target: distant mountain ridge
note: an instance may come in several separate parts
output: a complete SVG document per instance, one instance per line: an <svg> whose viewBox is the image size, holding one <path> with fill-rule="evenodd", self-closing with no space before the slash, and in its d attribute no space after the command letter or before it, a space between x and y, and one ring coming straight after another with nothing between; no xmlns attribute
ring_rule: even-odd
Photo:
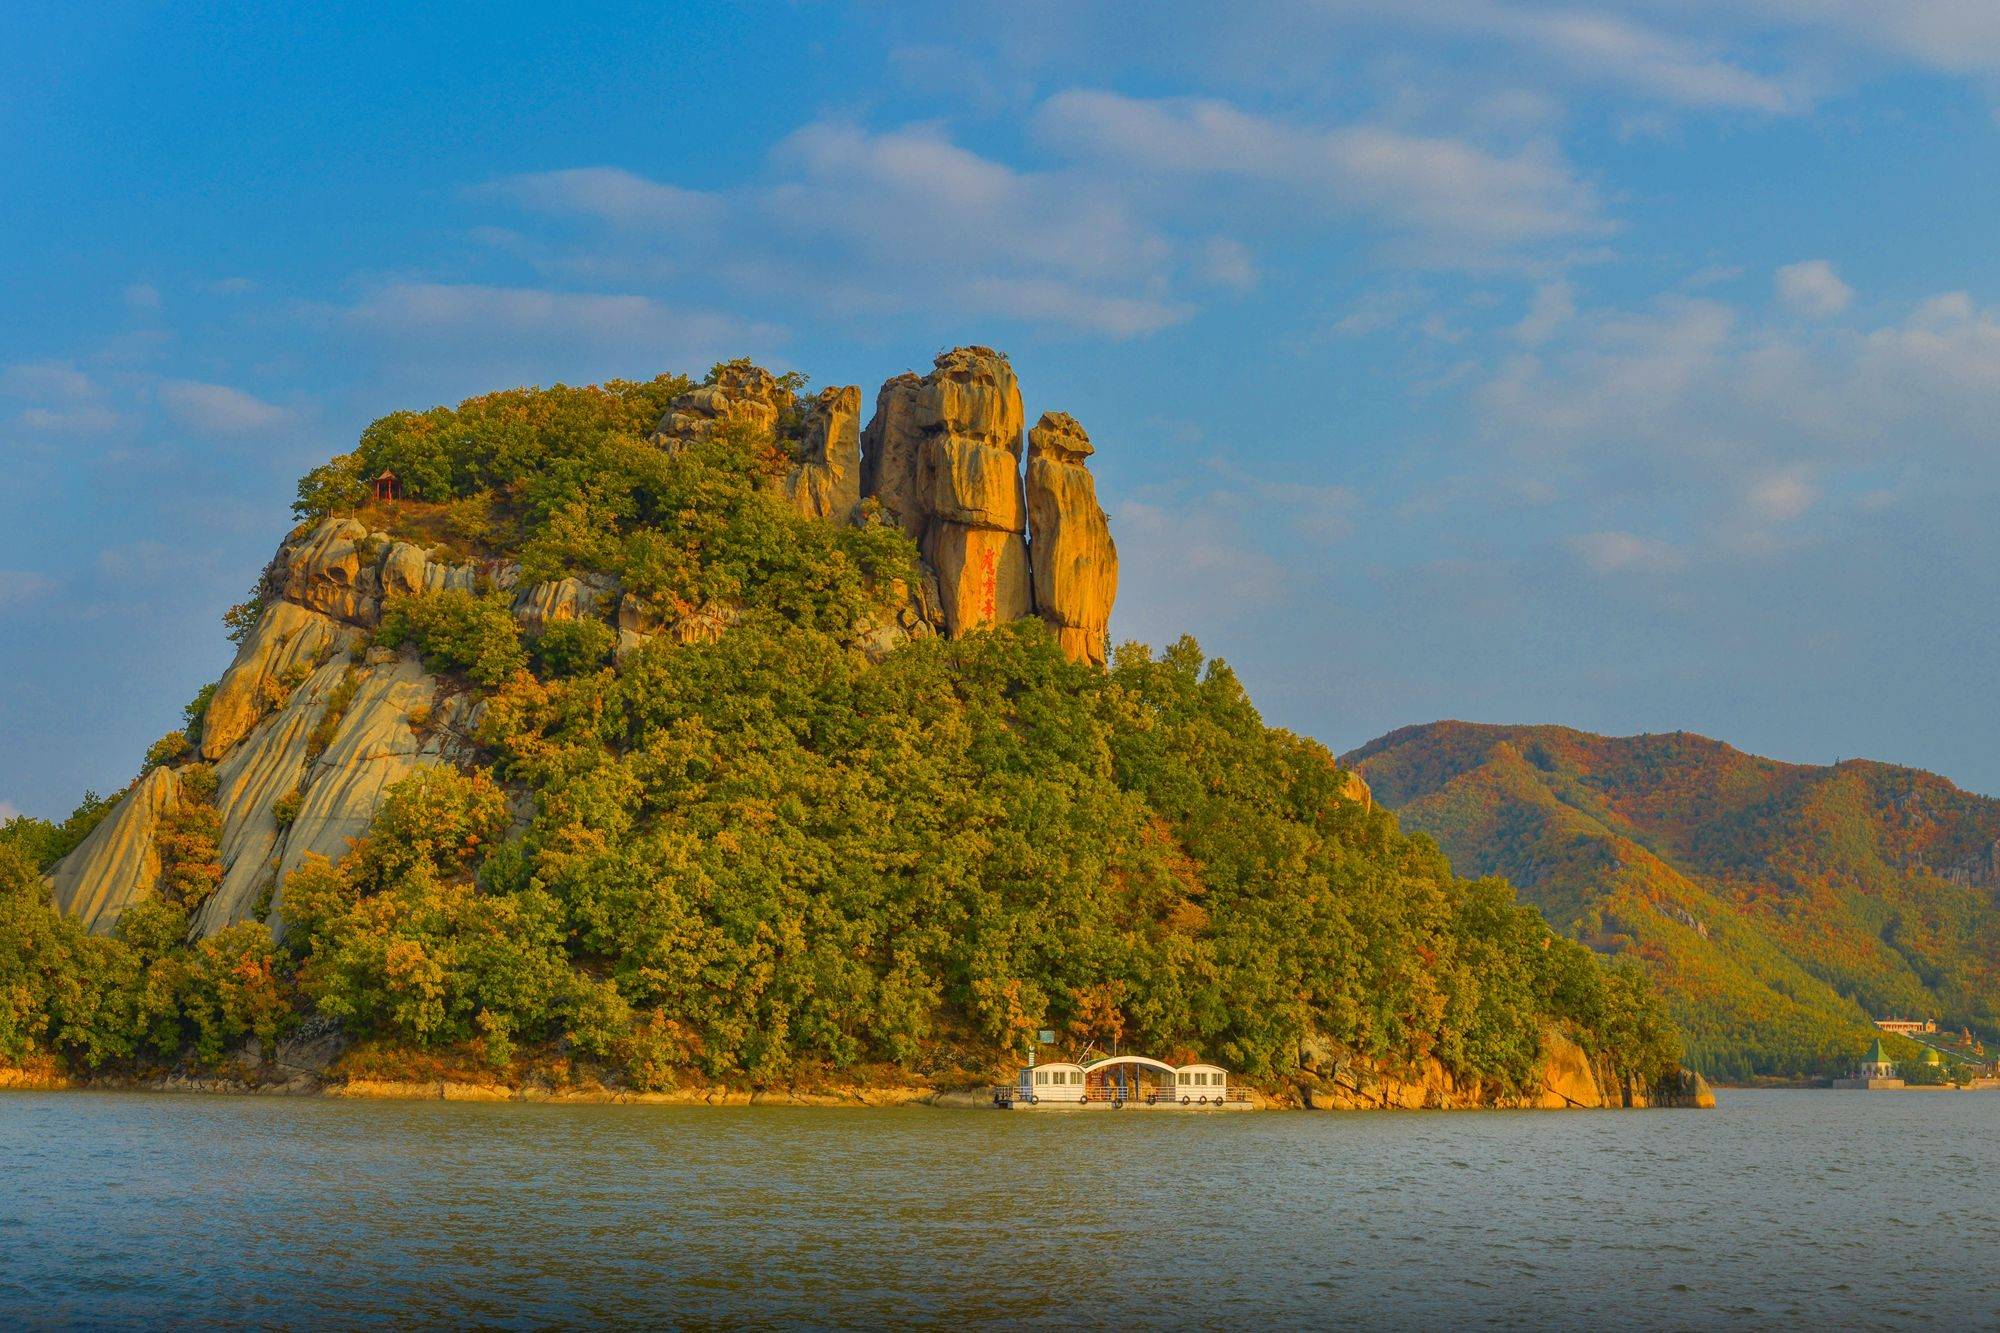
<svg viewBox="0 0 2000 1333"><path fill-rule="evenodd" d="M1727 1076L1810 1073L1853 1056L1876 1015L1930 1016L1993 1040L2000 1026L2000 801L1970 793L1929 772L1861 759L1824 767L1781 763L1686 732L1611 738L1554 726L1500 726L1447 721L1398 729L1342 757L1409 828L1435 837L1461 874L1503 874L1558 927L1596 949L1639 957L1654 977L1687 1039L1691 1065Z"/></svg>

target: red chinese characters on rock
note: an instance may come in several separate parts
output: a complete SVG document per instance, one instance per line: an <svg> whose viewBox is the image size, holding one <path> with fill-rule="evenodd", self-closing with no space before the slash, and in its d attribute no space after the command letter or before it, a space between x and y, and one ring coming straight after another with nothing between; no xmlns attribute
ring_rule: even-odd
<svg viewBox="0 0 2000 1333"><path fill-rule="evenodd" d="M997 616L998 553L988 548L981 556L981 604L982 620L986 623L992 623Z"/></svg>

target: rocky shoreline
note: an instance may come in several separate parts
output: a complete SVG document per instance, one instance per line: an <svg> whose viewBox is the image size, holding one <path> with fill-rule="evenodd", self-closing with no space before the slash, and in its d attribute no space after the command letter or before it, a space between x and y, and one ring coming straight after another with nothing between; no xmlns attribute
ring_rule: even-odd
<svg viewBox="0 0 2000 1333"><path fill-rule="evenodd" d="M0 1068L0 1091L129 1091L258 1096L302 1096L347 1099L739 1107L757 1106L981 1109L992 1105L986 1085L941 1088L922 1084L830 1082L810 1087L748 1088L709 1083L650 1092L612 1086L592 1080L560 1083L534 1074L516 1081L486 1080L458 1070L436 1077L393 1077L306 1068L280 1061L240 1063L233 1073L196 1074L173 1072L71 1076L52 1065ZM1474 1081L1460 1082L1435 1062L1413 1077L1380 1076L1350 1068L1275 1089L1244 1088L1254 1109L1306 1111L1714 1108L1714 1094L1700 1074L1683 1071L1678 1089L1603 1088L1585 1053L1564 1038L1551 1036L1545 1054L1541 1089L1535 1092L1505 1091Z"/></svg>

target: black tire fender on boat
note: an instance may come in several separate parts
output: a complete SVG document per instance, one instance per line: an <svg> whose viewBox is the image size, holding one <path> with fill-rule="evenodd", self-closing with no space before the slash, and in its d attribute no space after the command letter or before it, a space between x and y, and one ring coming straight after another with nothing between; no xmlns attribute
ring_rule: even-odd
<svg viewBox="0 0 2000 1333"><path fill-rule="evenodd" d="M1037 1094L1030 1093L1026 1099L1030 1104L1038 1104L1039 1098Z"/></svg>
<svg viewBox="0 0 2000 1333"><path fill-rule="evenodd" d="M1187 1105L1191 1103L1192 1099L1189 1095L1183 1094L1180 1100L1183 1105Z"/></svg>

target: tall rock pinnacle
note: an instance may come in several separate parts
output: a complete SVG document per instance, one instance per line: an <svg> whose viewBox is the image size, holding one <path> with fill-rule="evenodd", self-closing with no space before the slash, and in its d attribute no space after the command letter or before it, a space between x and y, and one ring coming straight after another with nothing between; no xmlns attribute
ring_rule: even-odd
<svg viewBox="0 0 2000 1333"><path fill-rule="evenodd" d="M916 479L917 501L926 516L921 552L937 576L946 631L950 634L1024 618L1034 610L1025 535L1026 518L1021 469L1023 411L1018 382L1006 359L988 348L958 348L937 357L934 370L919 384L914 422L922 432Z"/></svg>
<svg viewBox="0 0 2000 1333"><path fill-rule="evenodd" d="M1035 607L1056 632L1067 656L1103 666L1107 659L1106 636L1117 585L1117 554L1104 511L1097 500L1094 481L1083 462L1094 449L1082 427L1066 413L1045 413L1030 432L1026 490L1031 536L1030 556Z"/></svg>

